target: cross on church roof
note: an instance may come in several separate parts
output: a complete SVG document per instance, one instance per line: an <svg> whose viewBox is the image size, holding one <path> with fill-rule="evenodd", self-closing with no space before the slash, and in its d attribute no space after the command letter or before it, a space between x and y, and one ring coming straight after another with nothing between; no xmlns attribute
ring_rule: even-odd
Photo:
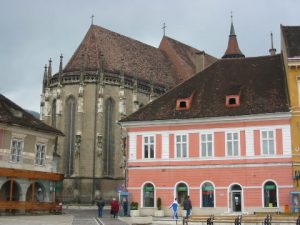
<svg viewBox="0 0 300 225"><path fill-rule="evenodd" d="M163 36L165 36L165 32L167 25L166 27L165 23L163 23L163 28L162 26L163 32Z"/></svg>
<svg viewBox="0 0 300 225"><path fill-rule="evenodd" d="M92 14L91 19L91 23L93 26L93 20L95 16Z"/></svg>

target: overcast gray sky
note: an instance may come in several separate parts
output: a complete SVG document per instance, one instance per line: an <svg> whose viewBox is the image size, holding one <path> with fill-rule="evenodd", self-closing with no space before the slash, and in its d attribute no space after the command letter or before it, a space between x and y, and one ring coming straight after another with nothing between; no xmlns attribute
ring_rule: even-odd
<svg viewBox="0 0 300 225"><path fill-rule="evenodd" d="M233 20L240 48L246 56L255 56L266 55L270 46L270 32L274 33L274 44L278 53L280 49L280 24L287 25L300 25L300 0L294 0L148 0L17 0L0 0L0 92L23 108L39 112L40 96L42 88L43 69L51 56L53 63L53 72L57 72L60 53L64 55L64 66L66 64L84 37L91 23L91 15L94 14L94 24L98 25L153 46L158 47L163 34L162 24L166 23L166 35L219 58L223 55L226 49L230 27L230 12L233 11Z"/></svg>

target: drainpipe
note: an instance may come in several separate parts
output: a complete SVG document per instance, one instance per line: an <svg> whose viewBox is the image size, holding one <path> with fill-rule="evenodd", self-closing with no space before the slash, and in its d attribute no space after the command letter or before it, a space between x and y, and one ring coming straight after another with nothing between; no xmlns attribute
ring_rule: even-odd
<svg viewBox="0 0 300 225"><path fill-rule="evenodd" d="M94 107L95 112L94 119L95 117L94 124L94 138L93 155L93 175L92 180L93 178L92 185L92 203L94 203L95 199L95 164L96 150L97 144L96 146L97 136L97 109L98 91L98 85L99 75L99 71L97 71L95 85L96 85L95 90L95 109Z"/></svg>

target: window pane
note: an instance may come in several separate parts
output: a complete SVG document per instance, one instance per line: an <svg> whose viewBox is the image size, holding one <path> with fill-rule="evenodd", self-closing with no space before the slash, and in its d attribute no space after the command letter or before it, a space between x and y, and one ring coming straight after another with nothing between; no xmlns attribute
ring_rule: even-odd
<svg viewBox="0 0 300 225"><path fill-rule="evenodd" d="M237 140L238 138L238 133L234 133L233 136L234 136L234 140Z"/></svg>
<svg viewBox="0 0 300 225"><path fill-rule="evenodd" d="M177 142L181 142L181 137L180 136L176 136L176 140Z"/></svg>
<svg viewBox="0 0 300 225"><path fill-rule="evenodd" d="M180 144L178 144L176 145L177 151L177 157L181 157L181 151Z"/></svg>
<svg viewBox="0 0 300 225"><path fill-rule="evenodd" d="M269 131L269 138L273 138L274 136L274 135L273 131Z"/></svg>
<svg viewBox="0 0 300 225"><path fill-rule="evenodd" d="M206 135L201 135L201 141L204 142L206 141Z"/></svg>
<svg viewBox="0 0 300 225"><path fill-rule="evenodd" d="M208 143L208 156L212 156L212 143Z"/></svg>
<svg viewBox="0 0 300 225"><path fill-rule="evenodd" d="M154 158L154 148L152 144L150 147L150 158Z"/></svg>
<svg viewBox="0 0 300 225"><path fill-rule="evenodd" d="M187 157L187 145L185 144L182 145L183 150L183 154L182 152L183 157Z"/></svg>
<svg viewBox="0 0 300 225"><path fill-rule="evenodd" d="M270 154L274 154L275 152L274 141L270 141L269 144L269 152Z"/></svg>
<svg viewBox="0 0 300 225"><path fill-rule="evenodd" d="M144 147L144 152L145 156L143 157L148 158L148 146L146 144Z"/></svg>
<svg viewBox="0 0 300 225"><path fill-rule="evenodd" d="M265 138L263 139L267 138L267 133L268 132L264 131L262 133L262 138Z"/></svg>
<svg viewBox="0 0 300 225"><path fill-rule="evenodd" d="M237 156L238 156L238 143L236 140L234 143L234 155Z"/></svg>
<svg viewBox="0 0 300 225"><path fill-rule="evenodd" d="M231 142L227 142L228 155L231 156L232 154L232 143Z"/></svg>
<svg viewBox="0 0 300 225"><path fill-rule="evenodd" d="M207 140L210 141L212 141L212 134L208 134L207 136Z"/></svg>
<svg viewBox="0 0 300 225"><path fill-rule="evenodd" d="M227 133L227 140L232 140L232 134L231 133Z"/></svg>
<svg viewBox="0 0 300 225"><path fill-rule="evenodd" d="M187 137L188 136L184 135L182 137L182 142L186 142L187 141Z"/></svg>
<svg viewBox="0 0 300 225"><path fill-rule="evenodd" d="M206 156L206 144L204 143L201 144L201 150L203 158L204 157Z"/></svg>

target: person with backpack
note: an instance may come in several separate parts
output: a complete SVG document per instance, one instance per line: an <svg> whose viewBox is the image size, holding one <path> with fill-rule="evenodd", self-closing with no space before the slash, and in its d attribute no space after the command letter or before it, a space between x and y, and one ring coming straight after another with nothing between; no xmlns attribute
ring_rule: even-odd
<svg viewBox="0 0 300 225"><path fill-rule="evenodd" d="M97 201L98 211L98 217L102 217L103 215L103 209L105 205L105 202L102 198L101 196L98 202Z"/></svg>
<svg viewBox="0 0 300 225"><path fill-rule="evenodd" d="M190 218L189 217L191 213L192 207L192 203L190 199L190 196L186 196L188 197L184 200L183 205L185 211L186 209L186 218Z"/></svg>

